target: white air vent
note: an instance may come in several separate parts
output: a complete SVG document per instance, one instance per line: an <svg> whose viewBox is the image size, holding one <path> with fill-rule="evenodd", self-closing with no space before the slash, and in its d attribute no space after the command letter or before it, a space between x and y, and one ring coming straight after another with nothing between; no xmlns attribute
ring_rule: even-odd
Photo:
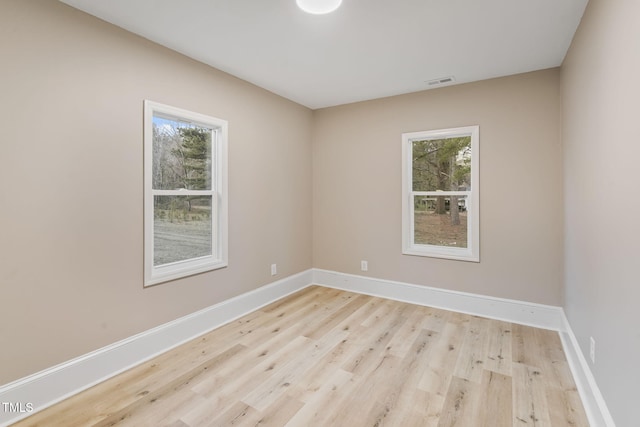
<svg viewBox="0 0 640 427"><path fill-rule="evenodd" d="M427 81L428 86L436 86L441 85L450 84L455 82L455 78L452 76L446 76L448 77L444 77Z"/></svg>

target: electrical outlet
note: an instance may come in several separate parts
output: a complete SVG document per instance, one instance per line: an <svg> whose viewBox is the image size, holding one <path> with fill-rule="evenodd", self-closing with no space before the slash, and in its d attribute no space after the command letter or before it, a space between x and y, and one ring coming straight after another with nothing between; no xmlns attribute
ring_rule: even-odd
<svg viewBox="0 0 640 427"><path fill-rule="evenodd" d="M362 260L361 263L361 271L368 271L368 262L364 260Z"/></svg>
<svg viewBox="0 0 640 427"><path fill-rule="evenodd" d="M595 364L595 341L593 337L590 337L590 357L592 364Z"/></svg>
<svg viewBox="0 0 640 427"><path fill-rule="evenodd" d="M271 264L271 275L274 276L277 274L277 265L275 264Z"/></svg>

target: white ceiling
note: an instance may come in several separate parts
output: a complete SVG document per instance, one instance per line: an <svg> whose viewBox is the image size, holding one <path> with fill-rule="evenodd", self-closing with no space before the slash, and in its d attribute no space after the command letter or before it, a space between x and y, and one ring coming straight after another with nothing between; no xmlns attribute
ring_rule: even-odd
<svg viewBox="0 0 640 427"><path fill-rule="evenodd" d="M427 81L453 75L457 84L559 66L564 58L588 0L345 0L337 11L328 15L309 15L298 9L294 0L60 0L65 3L167 47L313 109L428 89Z"/></svg>

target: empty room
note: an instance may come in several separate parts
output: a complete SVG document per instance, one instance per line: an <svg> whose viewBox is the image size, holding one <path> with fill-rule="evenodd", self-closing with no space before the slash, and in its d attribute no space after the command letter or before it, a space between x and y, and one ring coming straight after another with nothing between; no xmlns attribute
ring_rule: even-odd
<svg viewBox="0 0 640 427"><path fill-rule="evenodd" d="M187 0L0 0L0 415L0 426L487 426L639 426L640 376L639 283L634 266L640 259L640 227L633 218L640 210L638 190L640 67L640 3L636 0Z"/></svg>

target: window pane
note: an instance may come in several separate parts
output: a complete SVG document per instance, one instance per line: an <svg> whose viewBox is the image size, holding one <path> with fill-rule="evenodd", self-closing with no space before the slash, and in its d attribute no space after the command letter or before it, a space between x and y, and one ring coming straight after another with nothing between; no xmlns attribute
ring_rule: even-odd
<svg viewBox="0 0 640 427"><path fill-rule="evenodd" d="M414 240L415 244L431 245L451 247L467 248L467 203L466 196L414 196Z"/></svg>
<svg viewBox="0 0 640 427"><path fill-rule="evenodd" d="M154 115L153 124L153 189L173 190L182 188L192 190L211 190L212 136L212 129L196 126L192 124Z"/></svg>
<svg viewBox="0 0 640 427"><path fill-rule="evenodd" d="M212 255L212 196L154 196L154 266L206 256Z"/></svg>
<svg viewBox="0 0 640 427"><path fill-rule="evenodd" d="M471 186L471 136L465 136L452 138L421 140L412 141L412 167L413 191L469 191Z"/></svg>

